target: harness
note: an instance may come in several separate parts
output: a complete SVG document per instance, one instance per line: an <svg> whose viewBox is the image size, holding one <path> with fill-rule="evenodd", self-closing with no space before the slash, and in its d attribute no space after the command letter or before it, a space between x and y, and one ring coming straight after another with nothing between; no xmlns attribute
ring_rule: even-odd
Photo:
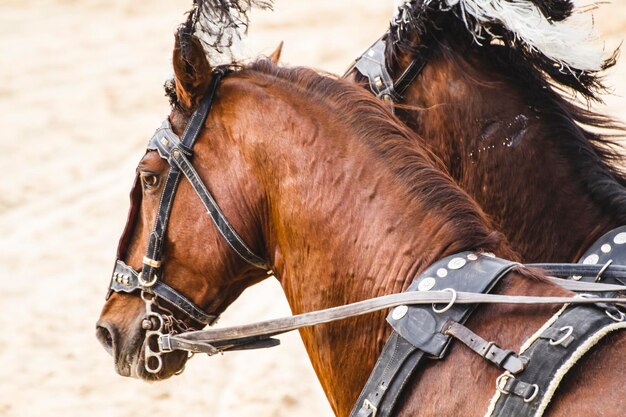
<svg viewBox="0 0 626 417"><path fill-rule="evenodd" d="M511 408L507 403L501 406L499 402L509 400L519 410L519 398L525 403L549 401L552 382L542 385L526 377L542 371L544 367L535 365L534 357L543 357L538 340L564 348L576 346L577 350L562 356L560 365L551 381L562 377L564 367L571 366L571 358L584 353L589 340L598 340L610 331L626 327L624 313L615 306L625 300L615 296L616 291L626 291L622 278L626 270L623 266L599 263L603 255L620 253L618 262L626 264L626 227L605 237L625 251L608 250L605 242L593 246L580 266L543 264L544 268L556 274L576 273L576 280L552 280L567 289L586 292L583 297L531 297L488 294L500 279L519 264L482 253L466 252L450 256L433 264L417 277L407 291L347 305L286 318L231 328L193 331L158 301L163 300L193 322L203 325L212 325L218 317L205 312L188 298L163 282L162 265L163 245L174 196L182 174L188 179L220 233L232 249L249 264L272 273L267 262L251 250L231 226L202 181L190 161L193 146L206 119L220 81L227 73L228 69L220 68L214 71L211 85L189 122L181 140L172 130L168 120L164 121L149 142L147 149L156 151L170 165L141 271L137 271L122 261L130 236L131 224L138 207L131 205L129 221L121 239L109 291L130 293L138 291L147 306L142 326L145 331L145 367L147 372L158 373L162 367L162 354L175 350L213 354L230 350L276 346L278 342L272 336L304 327L338 320L393 307L387 318L393 331L351 414L360 417L381 417L393 413L398 397L419 365L428 359L444 358L452 338L456 338L485 359L506 371L498 380L498 393L492 404L490 415L509 415ZM481 338L463 325L479 303L569 304L557 317L548 323L536 339L518 354ZM592 319L582 337L570 330L572 319L579 311ZM604 275L618 277L612 284L597 284L577 277L600 277ZM133 189L133 202L141 191L137 180ZM158 348L154 351L149 340L156 337ZM586 294L600 291L603 297ZM613 322L606 325L606 317Z"/></svg>
<svg viewBox="0 0 626 417"><path fill-rule="evenodd" d="M433 350L421 339L430 337L445 340L441 335L454 336L477 353L505 370L496 383L496 392L489 406L486 417L506 416L539 417L543 414L561 380L581 356L610 332L626 328L625 314L614 306L601 303L594 306L573 305L565 306L520 348L520 356L516 356L512 350L502 350L491 342L485 341L458 322L442 323L440 317L436 327L440 332L430 336L434 317L429 311L410 307L408 320L405 311L391 313L388 320L394 329L351 413L351 417L378 417L390 415L403 388L426 357L441 358L444 350ZM607 233L591 246L581 259L580 265L602 265L596 275L582 275L580 267L567 264L545 264L537 265L561 274L570 271L570 279L578 281L602 281L611 284L626 285L626 277L621 270L605 275L610 265L626 265L626 225ZM402 100L402 94L424 67L426 62L423 55L417 55L397 81L390 76L386 68L384 35L359 58L346 74L355 69L368 78L371 91L393 109L393 104ZM499 279L499 274L488 274L494 282ZM616 296L615 291L600 294L607 297ZM517 358L513 366L507 364L512 358ZM401 318L400 323L394 319L394 313ZM418 285L416 280L409 290ZM489 281L489 277L482 276L483 280Z"/></svg>
<svg viewBox="0 0 626 417"><path fill-rule="evenodd" d="M189 121L181 139L173 132L169 120L165 120L149 141L147 151L156 150L159 154L170 166L163 188L154 225L149 237L146 256L142 259L142 271L137 271L122 261L130 236L131 229L130 224L136 215L137 207L131 207L129 221L121 239L109 289L109 296L111 291L130 293L138 290L146 305L146 313L141 327L146 330L145 357L145 369L151 373L158 373L162 367L161 351L154 351L147 339L173 333L177 330L187 331L191 330L181 320L177 320L171 310L157 302L162 299L189 319L204 326L213 324L218 319L216 315L206 313L188 298L164 283L161 271L163 246L174 197L182 174L186 177L199 197L221 235L228 244L240 257L253 266L269 271L268 263L248 247L227 220L191 163L190 159L193 155L192 149L208 115L221 79L228 73L228 69L219 68L213 71L212 82L201 102ZM132 202L141 191L141 184L136 180L133 190ZM157 308L165 312L158 312Z"/></svg>

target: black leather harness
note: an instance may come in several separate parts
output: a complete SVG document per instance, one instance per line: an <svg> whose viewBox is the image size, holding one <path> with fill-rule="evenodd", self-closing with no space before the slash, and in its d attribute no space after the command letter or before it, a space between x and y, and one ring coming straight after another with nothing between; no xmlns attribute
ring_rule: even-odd
<svg viewBox="0 0 626 417"><path fill-rule="evenodd" d="M528 364L522 372L514 376L509 373L502 374L496 384L497 391L491 402L486 417L540 417L547 407L561 380L582 355L588 351L604 337L613 331L626 329L625 314L615 306L600 303L593 305L576 305L566 306L551 319L522 346L520 354L528 359ZM626 225L604 235L589 248L581 258L580 263L587 265L599 265L626 264ZM599 281L611 284L623 284L626 280L625 274L620 277L610 275L606 276L601 272L595 276L574 276L570 279L590 282ZM600 293L599 296L610 297L616 293ZM580 295L590 297L588 293Z"/></svg>

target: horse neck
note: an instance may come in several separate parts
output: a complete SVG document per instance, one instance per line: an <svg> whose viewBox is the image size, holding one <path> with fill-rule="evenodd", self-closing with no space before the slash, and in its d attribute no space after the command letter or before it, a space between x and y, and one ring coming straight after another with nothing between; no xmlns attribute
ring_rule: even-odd
<svg viewBox="0 0 626 417"><path fill-rule="evenodd" d="M255 145L256 171L265 173L262 181L266 186L268 219L266 224L268 252L277 275L294 314L339 305L404 290L420 271L437 259L466 248L457 246L467 229L460 218L457 222L442 222L439 215L410 199L386 161L381 161L352 128L341 124L348 116L338 118L339 111L319 105L309 98L299 98L292 92L278 92L262 101L266 110L263 119L251 119L245 127L247 132L271 131L280 133L247 140ZM301 335L313 366L335 412L343 416L354 402L381 349L388 331L383 313L302 330ZM433 169L428 175L445 176L440 171ZM457 198L469 201L460 190ZM407 140L407 146L417 146L415 141ZM451 196L449 204L455 204L456 197ZM251 100L251 94L238 96ZM275 83L270 89L281 90Z"/></svg>
<svg viewBox="0 0 626 417"><path fill-rule="evenodd" d="M490 69L475 56L453 59L438 54L430 60L417 82L413 83L405 95L407 104L422 108L415 117L413 112L405 113L408 124L430 143L432 149L443 161L459 185L471 195L487 213L493 217L501 230L525 261L570 261L580 255L593 240L619 224L618 220L609 216L603 202L588 189L585 176L593 175L592 170L601 170L601 166L593 167L583 172L557 142L573 141L570 133L557 124L566 116L553 114L543 115L534 110L524 97L522 87L499 73Z"/></svg>

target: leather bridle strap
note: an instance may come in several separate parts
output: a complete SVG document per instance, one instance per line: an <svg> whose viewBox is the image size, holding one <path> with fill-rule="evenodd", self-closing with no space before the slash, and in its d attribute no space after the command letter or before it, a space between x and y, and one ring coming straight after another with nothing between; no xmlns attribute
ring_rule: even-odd
<svg viewBox="0 0 626 417"><path fill-rule="evenodd" d="M212 354L216 353L215 343L226 344L234 346L240 341L248 344L251 338L265 339L276 335L306 327L337 321L402 305L438 304L451 306L455 304L515 304L534 305L557 304L595 304L599 303L614 304L621 304L626 302L625 298L571 297L552 297L516 296L448 291L432 291L427 292L409 291L375 298L327 309L266 321L240 326L189 332L176 335L164 335L159 338L159 346L163 352L174 350L186 350L191 352ZM626 290L624 286L610 286L619 287L622 291Z"/></svg>
<svg viewBox="0 0 626 417"><path fill-rule="evenodd" d="M230 247L242 258L249 263L265 270L269 269L267 262L252 252L235 231L220 209L189 160L193 154L192 150L208 115L221 79L230 71L226 68L214 69L211 85L187 124L181 140L173 131L169 120L165 120L150 140L147 149L158 151L159 155L169 163L170 169L165 180L154 226L149 236L147 253L143 260L141 272L139 273L119 259L117 260L109 289L118 292L131 292L138 290L155 294L162 298L194 320L203 324L212 324L218 316L208 314L186 297L164 283L160 276L163 245L175 193L182 174L187 178L204 205L212 220Z"/></svg>
<svg viewBox="0 0 626 417"><path fill-rule="evenodd" d="M361 56L360 56L344 75L344 79L352 70L356 70L362 75L368 79L370 89L376 96L389 104L397 103L403 100L403 95L406 90L422 71L427 63L427 48L423 48L420 54L415 54L410 63L398 79L394 81L393 77L388 72L385 54L386 47L385 34L380 38Z"/></svg>

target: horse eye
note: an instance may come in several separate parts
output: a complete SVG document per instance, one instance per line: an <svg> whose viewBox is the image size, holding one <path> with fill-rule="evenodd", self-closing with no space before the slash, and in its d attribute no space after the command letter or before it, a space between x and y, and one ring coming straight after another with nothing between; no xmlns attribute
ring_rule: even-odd
<svg viewBox="0 0 626 417"><path fill-rule="evenodd" d="M147 174L142 176L142 180L145 187L149 189L151 189L155 188L158 184L159 180L157 175Z"/></svg>

